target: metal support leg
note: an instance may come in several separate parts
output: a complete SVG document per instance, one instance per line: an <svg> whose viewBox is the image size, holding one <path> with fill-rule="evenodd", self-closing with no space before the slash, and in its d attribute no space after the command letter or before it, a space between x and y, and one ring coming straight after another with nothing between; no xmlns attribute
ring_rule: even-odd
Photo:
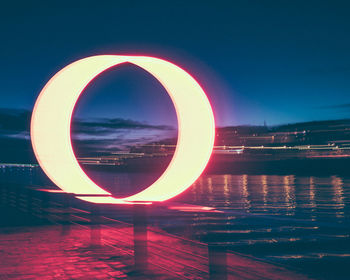
<svg viewBox="0 0 350 280"><path fill-rule="evenodd" d="M49 194L43 191L40 193L41 198L40 209L41 219L46 222L46 221L50 219L49 210L50 203L49 198Z"/></svg>
<svg viewBox="0 0 350 280"><path fill-rule="evenodd" d="M32 198L32 190L28 188L26 190L26 213L28 218L32 218L33 214L32 203L33 203Z"/></svg>
<svg viewBox="0 0 350 280"><path fill-rule="evenodd" d="M226 280L227 278L227 252L225 247L216 245L209 244L208 247L209 269L209 275L211 280Z"/></svg>
<svg viewBox="0 0 350 280"><path fill-rule="evenodd" d="M91 205L90 218L90 230L91 246L93 246L97 247L101 246L101 228L100 221L101 223L100 212L100 206L97 204L93 204Z"/></svg>
<svg viewBox="0 0 350 280"><path fill-rule="evenodd" d="M71 229L71 203L72 195L69 193L65 193L63 198L62 213L62 229L61 234L63 235L67 235L70 233Z"/></svg>
<svg viewBox="0 0 350 280"><path fill-rule="evenodd" d="M147 269L148 261L147 233L147 205L133 205L133 215L134 237L134 256L135 268L142 271Z"/></svg>

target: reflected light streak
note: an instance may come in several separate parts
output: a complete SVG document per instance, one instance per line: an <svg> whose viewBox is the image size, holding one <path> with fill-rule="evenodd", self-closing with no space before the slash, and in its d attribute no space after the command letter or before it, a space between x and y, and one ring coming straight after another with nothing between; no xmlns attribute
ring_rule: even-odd
<svg viewBox="0 0 350 280"><path fill-rule="evenodd" d="M210 177L208 177L207 182L208 190L207 197L208 201L212 202L213 200L214 202L213 186L212 178Z"/></svg>
<svg viewBox="0 0 350 280"><path fill-rule="evenodd" d="M229 184L229 175L225 174L224 177L224 182L223 186L224 192L223 192L225 200L225 204L229 204L230 203L230 199Z"/></svg>
<svg viewBox="0 0 350 280"><path fill-rule="evenodd" d="M343 183L342 179L336 176L332 176L332 185L334 192L334 199L337 204L337 209L339 210L343 210L345 206L344 202L343 189ZM342 211L337 211L336 214L337 217L342 217L344 216L344 212Z"/></svg>
<svg viewBox="0 0 350 280"><path fill-rule="evenodd" d="M212 196L213 190L212 178L210 177L208 177L207 182L208 186L208 190L209 194L211 194Z"/></svg>
<svg viewBox="0 0 350 280"><path fill-rule="evenodd" d="M290 185L294 183L294 179L293 176L284 176L283 181L284 180L285 199L286 205L288 209L294 209L295 207L295 198L293 193L294 187ZM291 181L293 182L290 182Z"/></svg>
<svg viewBox="0 0 350 280"><path fill-rule="evenodd" d="M250 201L248 198L249 197L248 184L248 174L247 176L246 174L242 176L242 199L245 206L245 209L249 209L251 208Z"/></svg>
<svg viewBox="0 0 350 280"><path fill-rule="evenodd" d="M310 197L311 213L311 220L314 221L316 220L316 215L315 215L317 208L316 198L315 183L314 177L310 177L309 186L310 184Z"/></svg>
<svg viewBox="0 0 350 280"><path fill-rule="evenodd" d="M97 203L122 203L138 201L165 201L181 193L193 184L203 171L211 155L214 143L215 131L214 117L211 106L202 88L191 75L179 67L167 61L152 57L136 56L101 55L82 59L67 66L53 76L40 93L33 110L31 125L31 136L33 148L37 159L41 167L49 178L63 191L76 194L91 194L90 198L77 196L78 198ZM154 76L166 89L174 105L177 115L179 132L177 145L174 156L165 172L150 186L137 194L123 198L109 198L93 197L93 195L111 195L90 179L81 168L74 154L71 142L70 131L71 121L75 105L80 95L88 84L97 76L106 70L122 63L131 63L145 70Z"/></svg>
<svg viewBox="0 0 350 280"><path fill-rule="evenodd" d="M262 181L262 187L263 201L263 205L266 206L267 202L268 188L267 181L267 177L266 175L262 175L261 177Z"/></svg>
<svg viewBox="0 0 350 280"><path fill-rule="evenodd" d="M310 202L312 209L312 211L315 211L316 205L317 207L315 200L315 184L313 176L312 178L311 176L309 182L310 190L310 194L309 192L310 198Z"/></svg>

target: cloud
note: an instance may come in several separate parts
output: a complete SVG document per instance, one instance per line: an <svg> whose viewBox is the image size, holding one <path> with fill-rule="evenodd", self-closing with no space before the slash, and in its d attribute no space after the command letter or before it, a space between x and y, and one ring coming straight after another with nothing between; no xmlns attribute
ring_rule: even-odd
<svg viewBox="0 0 350 280"><path fill-rule="evenodd" d="M29 130L31 114L30 111L22 109L14 109L0 108L0 137L11 137L24 138L28 138L29 134Z"/></svg>
<svg viewBox="0 0 350 280"><path fill-rule="evenodd" d="M127 149L132 146L147 143L161 139L168 138L175 135L176 131L173 127L164 125L153 125L128 119L116 118L111 119L103 118L98 118L94 119L74 119L72 125L72 137L73 147L79 157L79 155L93 154ZM32 150L30 140L30 126L31 112L28 110L20 109L0 108L0 137L2 145L0 148L0 162L11 159L14 153L21 154L20 150L25 148L27 152L30 151L33 159ZM18 152L16 149L16 143L22 143L18 148ZM4 147L12 147L10 149Z"/></svg>
<svg viewBox="0 0 350 280"><path fill-rule="evenodd" d="M111 119L102 118L100 119L96 119L86 120L78 119L73 121L73 128L72 132L77 134L94 135L107 135L113 133L117 131L134 130L151 130L170 131L175 129L171 126L161 125L152 125L128 119L117 118Z"/></svg>
<svg viewBox="0 0 350 280"><path fill-rule="evenodd" d="M127 133L128 130L144 130L167 131L175 131L173 127L165 125L154 125L136 121L128 119L118 118L109 119L105 118L87 119L74 119L72 123L72 132L73 136L79 134L94 138L96 137ZM0 127L1 137L14 137L25 138L29 135L31 114L30 110L20 109L0 108Z"/></svg>
<svg viewBox="0 0 350 280"><path fill-rule="evenodd" d="M326 110L331 113L333 114L337 114L338 116L342 116L342 118L347 118L350 114L350 103L345 103L341 104L327 105L317 107L316 109Z"/></svg>
<svg viewBox="0 0 350 280"><path fill-rule="evenodd" d="M345 104L329 105L321 106L317 108L324 109L350 109L350 103L345 103Z"/></svg>

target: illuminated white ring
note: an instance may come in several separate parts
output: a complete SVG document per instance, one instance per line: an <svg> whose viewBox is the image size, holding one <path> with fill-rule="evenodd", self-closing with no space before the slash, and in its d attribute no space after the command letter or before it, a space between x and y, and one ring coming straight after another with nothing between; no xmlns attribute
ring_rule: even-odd
<svg viewBox="0 0 350 280"><path fill-rule="evenodd" d="M203 171L211 155L214 143L215 127L213 112L209 102L201 87L192 76L179 67L167 61L155 57L137 56L101 55L81 59L67 66L54 75L42 90L37 100L32 114L31 127L31 135L32 143L37 160L48 177L63 191L76 194L78 198L97 203L125 203L147 201L164 201L181 193L194 183ZM73 151L70 136L70 128L72 115L76 102L86 86L98 75L107 69L125 62L131 63L142 68L151 74L164 86L171 98L176 110L178 121L178 141L174 156L166 170L151 186L136 194L123 198L115 198L92 181L84 172L79 165ZM96 197L79 196L79 194L95 195ZM108 195L103 197L97 195Z"/></svg>

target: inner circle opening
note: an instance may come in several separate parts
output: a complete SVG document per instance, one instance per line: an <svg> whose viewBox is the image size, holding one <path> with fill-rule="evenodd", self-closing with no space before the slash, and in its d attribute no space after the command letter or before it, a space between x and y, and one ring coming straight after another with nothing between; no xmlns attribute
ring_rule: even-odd
<svg viewBox="0 0 350 280"><path fill-rule="evenodd" d="M108 69L91 81L79 98L74 109L71 127L71 142L76 157L82 169L97 185L109 192L115 197L124 197L132 195L146 189L158 179L169 165L176 147L178 133L176 112L173 104L167 92L154 76L134 64L124 63Z"/></svg>

